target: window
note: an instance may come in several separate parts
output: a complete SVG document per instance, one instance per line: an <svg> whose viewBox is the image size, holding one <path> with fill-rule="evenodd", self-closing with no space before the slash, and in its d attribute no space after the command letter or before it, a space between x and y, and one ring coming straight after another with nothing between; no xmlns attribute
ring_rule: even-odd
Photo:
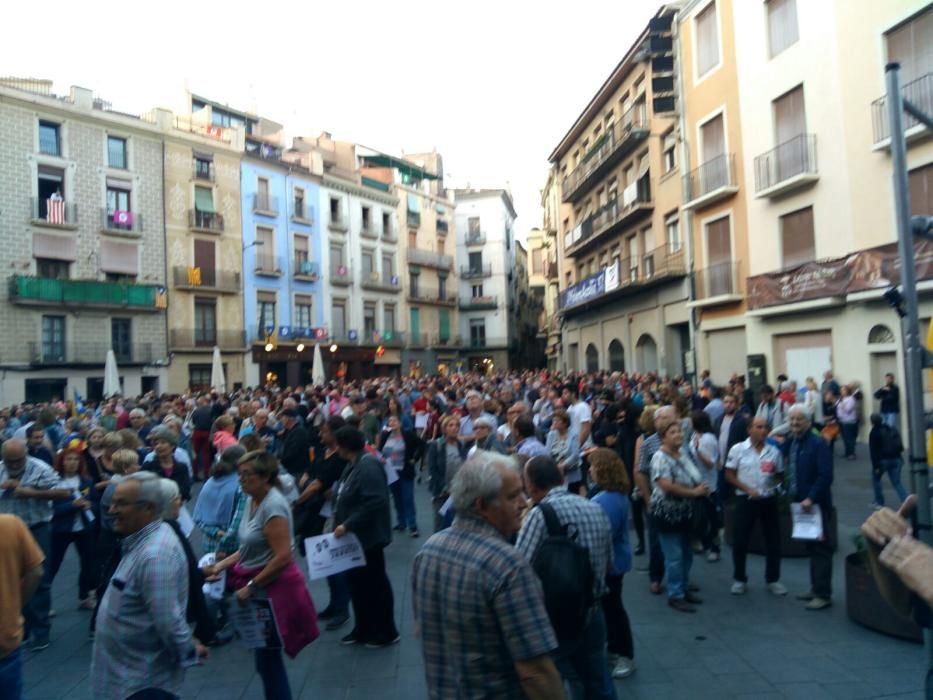
<svg viewBox="0 0 933 700"><path fill-rule="evenodd" d="M65 360L65 316L42 316L42 362L61 362Z"/></svg>
<svg viewBox="0 0 933 700"><path fill-rule="evenodd" d="M277 325L276 309L276 293L269 291L257 291L257 315L258 327L262 330L269 326L273 327Z"/></svg>
<svg viewBox="0 0 933 700"><path fill-rule="evenodd" d="M447 289L447 277L439 276L438 279L438 300L447 300L447 295L446 291Z"/></svg>
<svg viewBox="0 0 933 700"><path fill-rule="evenodd" d="M374 255L372 250L367 250L363 249L361 255L362 271L364 280L369 279L375 272Z"/></svg>
<svg viewBox="0 0 933 700"><path fill-rule="evenodd" d="M900 62L902 86L933 72L933 7L927 7L925 10L900 26L886 34L887 62Z"/></svg>
<svg viewBox="0 0 933 700"><path fill-rule="evenodd" d="M206 187L199 187L195 186L195 227L210 228L212 225L215 211L213 203L213 189Z"/></svg>
<svg viewBox="0 0 933 700"><path fill-rule="evenodd" d="M60 125L51 121L39 120L39 152L43 154L55 156L61 156Z"/></svg>
<svg viewBox="0 0 933 700"><path fill-rule="evenodd" d="M719 62L718 29L716 6L715 2L711 2L695 17L695 29L697 49L697 76L701 77L717 66Z"/></svg>
<svg viewBox="0 0 933 700"><path fill-rule="evenodd" d="M682 243L679 228L679 222L677 212L667 217L665 221L666 237L670 253L674 253L680 251L682 247Z"/></svg>
<svg viewBox="0 0 933 700"><path fill-rule="evenodd" d="M371 208L368 206L362 206L361 209L362 229L369 232L372 228L372 221Z"/></svg>
<svg viewBox="0 0 933 700"><path fill-rule="evenodd" d="M68 279L69 275L69 263L65 261L50 259L36 258L36 273L38 277L48 279Z"/></svg>
<svg viewBox="0 0 933 700"><path fill-rule="evenodd" d="M216 301L212 299L208 299L196 298L194 307L195 329L195 345L214 345L216 342Z"/></svg>
<svg viewBox="0 0 933 700"><path fill-rule="evenodd" d="M294 188L294 201L293 218L304 219L306 218L305 211L305 193L303 189L299 188Z"/></svg>
<svg viewBox="0 0 933 700"><path fill-rule="evenodd" d="M485 319L470 319L470 344L474 347L484 347L486 343L486 336Z"/></svg>
<svg viewBox="0 0 933 700"><path fill-rule="evenodd" d="M293 322L299 327L304 328L308 328L312 326L312 298L308 295L296 295L294 299L295 309Z"/></svg>
<svg viewBox="0 0 933 700"><path fill-rule="evenodd" d="M300 272L306 269L309 261L309 239L306 235L294 234L295 267Z"/></svg>
<svg viewBox="0 0 933 700"><path fill-rule="evenodd" d="M471 239L475 239L481 237L480 218L478 217L468 217L468 234Z"/></svg>
<svg viewBox="0 0 933 700"><path fill-rule="evenodd" d="M107 219L106 224L108 229L131 230L135 227L131 216L131 183L107 178L106 196L107 200Z"/></svg>
<svg viewBox="0 0 933 700"><path fill-rule="evenodd" d="M391 219L391 215L387 212L382 212L382 229L383 235L387 236L391 234L392 230Z"/></svg>
<svg viewBox="0 0 933 700"><path fill-rule="evenodd" d="M391 281L394 276L394 259L392 255L382 255L382 269L383 281L386 283L391 283Z"/></svg>
<svg viewBox="0 0 933 700"><path fill-rule="evenodd" d="M663 138L663 173L666 174L672 171L677 167L676 156L676 147L677 139L672 129Z"/></svg>
<svg viewBox="0 0 933 700"><path fill-rule="evenodd" d="M443 254L445 250L446 244L446 239L443 237L438 237L436 240L436 252Z"/></svg>
<svg viewBox="0 0 933 700"><path fill-rule="evenodd" d="M188 385L193 391L202 391L211 389L212 365L208 364L191 364L188 368L188 372L189 376ZM226 373L225 362L224 365L225 377Z"/></svg>
<svg viewBox="0 0 933 700"><path fill-rule="evenodd" d="M540 248L532 250L532 273L538 275L543 274L543 258L544 250Z"/></svg>
<svg viewBox="0 0 933 700"><path fill-rule="evenodd" d="M368 341L372 340L374 335L376 332L376 304L373 302L364 302L363 309L363 328L364 338Z"/></svg>
<svg viewBox="0 0 933 700"><path fill-rule="evenodd" d="M786 268L815 260L815 249L813 215L813 207L808 207L780 217L782 253L782 264Z"/></svg>
<svg viewBox="0 0 933 700"><path fill-rule="evenodd" d="M341 215L341 211L340 202L339 198L331 197L329 201L330 211L330 220L335 223L340 223L342 218Z"/></svg>
<svg viewBox="0 0 933 700"><path fill-rule="evenodd" d="M933 214L933 163L928 165L909 171L909 186L911 210L912 216L928 216Z"/></svg>
<svg viewBox="0 0 933 700"><path fill-rule="evenodd" d="M410 293L411 297L416 298L419 296L419 282L420 274L409 273L409 285Z"/></svg>
<svg viewBox="0 0 933 700"><path fill-rule="evenodd" d="M807 149L798 137L806 133L806 121L803 86L799 86L773 101L773 108L775 131L777 178L780 181L806 171L809 164Z"/></svg>
<svg viewBox="0 0 933 700"><path fill-rule="evenodd" d="M194 157L194 178L199 179L212 180L212 158L205 155L195 154Z"/></svg>
<svg viewBox="0 0 933 700"><path fill-rule="evenodd" d="M332 246L330 249L331 270L336 270L344 265L343 246Z"/></svg>
<svg viewBox="0 0 933 700"><path fill-rule="evenodd" d="M607 133L611 132L614 122L614 111L611 109L606 112L605 118L605 128Z"/></svg>
<svg viewBox="0 0 933 700"><path fill-rule="evenodd" d="M417 248L417 231L409 231L409 248Z"/></svg>
<svg viewBox="0 0 933 700"><path fill-rule="evenodd" d="M48 203L50 198L57 197L65 198L67 194L64 188L64 170L39 164L37 171L37 189L38 197L37 206L34 212L35 218L45 220L49 219ZM66 207L64 221L72 222L68 220L68 212Z"/></svg>
<svg viewBox="0 0 933 700"><path fill-rule="evenodd" d="M385 304L383 310L384 321L383 322L383 332L389 332L394 333L395 329L395 306L390 304Z"/></svg>
<svg viewBox="0 0 933 700"><path fill-rule="evenodd" d="M338 338L342 338L346 337L346 304L344 300L334 300L332 303L332 320L331 337Z"/></svg>
<svg viewBox="0 0 933 700"><path fill-rule="evenodd" d="M119 169L125 169L128 167L127 160L127 140L123 138L112 136L107 136L108 163L109 167Z"/></svg>
<svg viewBox="0 0 933 700"><path fill-rule="evenodd" d="M274 208L270 197L269 186L269 180L261 177L257 179L257 190L254 210L272 211Z"/></svg>
<svg viewBox="0 0 933 700"><path fill-rule="evenodd" d="M194 266L200 270L200 282L202 286L213 287L216 283L216 255L214 241L194 239L193 243L194 251Z"/></svg>
<svg viewBox="0 0 933 700"><path fill-rule="evenodd" d="M111 318L111 346L118 361L128 362L132 360L131 345L131 320L126 318Z"/></svg>
<svg viewBox="0 0 933 700"><path fill-rule="evenodd" d="M483 264L481 252L471 253L468 256L468 264L470 273L475 274L482 274Z"/></svg>
<svg viewBox="0 0 933 700"><path fill-rule="evenodd" d="M768 0L767 4L770 56L773 58L798 41L798 26L795 0Z"/></svg>

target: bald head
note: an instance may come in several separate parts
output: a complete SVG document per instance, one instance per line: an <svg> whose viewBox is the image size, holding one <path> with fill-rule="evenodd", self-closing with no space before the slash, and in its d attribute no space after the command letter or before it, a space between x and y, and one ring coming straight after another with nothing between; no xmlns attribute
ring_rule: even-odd
<svg viewBox="0 0 933 700"><path fill-rule="evenodd" d="M20 460L25 458L27 451L26 443L22 440L17 438L13 438L4 442L2 446L2 457L4 462Z"/></svg>

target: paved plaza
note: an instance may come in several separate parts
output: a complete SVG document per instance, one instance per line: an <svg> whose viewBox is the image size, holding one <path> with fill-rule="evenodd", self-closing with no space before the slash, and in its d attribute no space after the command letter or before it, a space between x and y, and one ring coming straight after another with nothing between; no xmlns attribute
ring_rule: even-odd
<svg viewBox="0 0 933 700"><path fill-rule="evenodd" d="M619 698L807 698L922 698L924 655L923 646L882 636L850 622L845 613L843 555L853 551L851 536L867 513L871 495L869 463L862 457L856 463L837 459L835 494L840 519L840 551L835 558L835 607L823 612L806 612L792 594L808 589L807 560L784 559L781 577L792 593L783 599L773 598L764 589L764 557L749 557L749 593L743 597L730 596L731 552L725 547L723 561L713 564L696 559L692 573L705 601L697 615L682 615L667 608L665 598L649 594L647 574L635 571L625 576L625 601L634 629L637 672L628 679L617 681ZM408 580L411 560L424 539L412 540L406 536L397 538L386 554L402 639L400 645L380 651L340 646L338 640L347 631L325 633L288 665L294 697L312 700L398 700L426 698L419 643L415 637ZM26 655L25 675L28 700L89 699L88 674L91 644L87 637L88 613L76 611L77 559L71 551L54 586L52 645L41 653ZM234 643L212 651L208 664L188 672L183 697L194 700L262 698L262 688L250 653ZM430 532L431 517L426 487L419 486L419 520L424 533ZM310 587L318 608L327 604L327 587L316 581ZM637 557L636 566L646 565L646 557Z"/></svg>

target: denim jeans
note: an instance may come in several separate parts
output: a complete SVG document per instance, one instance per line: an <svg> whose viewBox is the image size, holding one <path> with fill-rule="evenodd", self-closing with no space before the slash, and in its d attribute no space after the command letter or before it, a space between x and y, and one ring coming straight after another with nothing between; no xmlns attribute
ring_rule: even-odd
<svg viewBox="0 0 933 700"><path fill-rule="evenodd" d="M665 560L659 539L660 534L658 530L657 523L651 516L646 514L648 523L649 557L649 578L650 582L659 584L663 581L665 572Z"/></svg>
<svg viewBox="0 0 933 700"><path fill-rule="evenodd" d="M51 582L47 572L42 578L33 596L24 608L22 613L25 621L24 635L32 638L33 642L43 643L48 641L51 627L49 616L51 601ZM30 527L31 533L48 561L50 557L51 543L51 523L40 523Z"/></svg>
<svg viewBox="0 0 933 700"><path fill-rule="evenodd" d="M413 530L418 530L417 525L414 498L414 480L399 476L401 477L391 484L391 489L396 511L398 527Z"/></svg>
<svg viewBox="0 0 933 700"><path fill-rule="evenodd" d="M23 688L22 661L22 647L18 647L4 657L0 657L0 689L2 689L2 697L6 700L21 700Z"/></svg>
<svg viewBox="0 0 933 700"><path fill-rule="evenodd" d="M690 569L692 564L693 552L689 536L684 533L666 533L660 532L659 537L660 545L663 552L667 575L667 590L669 599L683 599L686 595Z"/></svg>
<svg viewBox="0 0 933 700"><path fill-rule="evenodd" d="M856 441L858 430L858 423L846 423L840 422L840 428L845 450L844 457L854 456L856 451Z"/></svg>
<svg viewBox="0 0 933 700"><path fill-rule="evenodd" d="M264 692L266 700L291 700L292 696L290 690L289 680L285 668L281 649L256 649L255 654L255 666L263 684Z"/></svg>
<svg viewBox="0 0 933 700"><path fill-rule="evenodd" d="M882 506L885 504L882 486L882 478L886 472L891 483L901 502L905 501L908 494L901 481L901 471L903 464L903 460L899 457L896 458L885 458L880 460L881 473L877 475L873 469L872 474L872 483L874 491L876 504Z"/></svg>
<svg viewBox="0 0 933 700"><path fill-rule="evenodd" d="M339 573L326 577L330 595L330 599L329 608L348 612L350 603L350 595L345 573Z"/></svg>
<svg viewBox="0 0 933 700"><path fill-rule="evenodd" d="M570 699L577 700L584 698L588 700L613 700L617 697L608 663L607 652L607 635L605 618L598 606L594 606L580 640L560 642L558 649L554 654L554 660L565 684L573 689Z"/></svg>
<svg viewBox="0 0 933 700"><path fill-rule="evenodd" d="M883 423L896 430L898 429L898 422L899 414L895 412L893 413L888 413L882 412L881 415Z"/></svg>

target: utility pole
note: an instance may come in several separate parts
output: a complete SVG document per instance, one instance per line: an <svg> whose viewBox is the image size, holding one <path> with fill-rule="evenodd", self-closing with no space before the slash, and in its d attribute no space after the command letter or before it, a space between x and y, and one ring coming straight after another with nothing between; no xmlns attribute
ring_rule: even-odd
<svg viewBox="0 0 933 700"><path fill-rule="evenodd" d="M911 219L903 115L905 110L933 131L933 121L902 96L898 62L886 65L887 102L899 253L901 261L901 293L891 289L885 296L901 317L909 436L909 457L913 491L917 496L916 516L919 538L928 545L933 546L933 532L931 528L930 476L926 455L926 422L924 413L922 372L924 367L933 366L933 356L925 347L920 337L914 251L914 238L919 232ZM933 630L925 628L924 639L930 668L933 668Z"/></svg>

